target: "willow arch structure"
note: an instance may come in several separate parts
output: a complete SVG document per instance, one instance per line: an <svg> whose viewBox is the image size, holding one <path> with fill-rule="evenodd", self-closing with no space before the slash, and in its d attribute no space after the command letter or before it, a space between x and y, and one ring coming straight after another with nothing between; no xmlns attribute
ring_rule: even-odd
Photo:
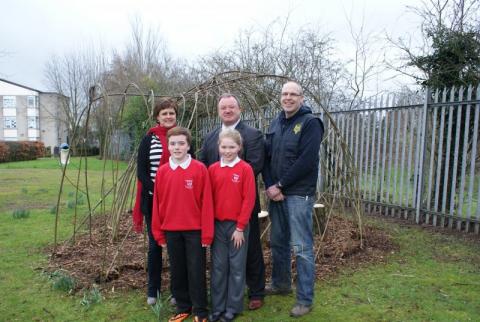
<svg viewBox="0 0 480 322"><path fill-rule="evenodd" d="M121 170L119 157L120 143L116 136L120 130L119 125L123 119L126 102L130 97L140 97L148 115L152 114L155 100L162 97L170 97L178 100L179 110L177 124L191 129L197 149L199 147L202 137L218 123L216 101L221 94L227 92L236 94L242 102L243 108L242 118L248 123L264 131L268 128L270 121L281 109L278 101L281 85L288 79L283 76L232 71L212 76L209 80L193 87L183 93L172 95L159 95L152 92L145 93L135 84L129 84L122 93L109 93L100 85L91 86L89 96L89 104L79 119L78 128L83 129L72 134L79 137L84 146L90 139L89 135L92 126L91 118L94 111L102 111L105 120L104 133L109 140L105 140L103 148L103 165L98 191L93 194L89 179L88 159L83 148L76 152L80 157L78 167L72 171L67 164L63 167L57 202L55 218L53 256L55 256L59 242L58 224L61 216L62 195L66 184L73 185L75 192L75 205L72 223L71 237L62 243L74 242L78 233L87 231L92 237L92 218L97 215L103 215L102 237L105 249L102 262L100 275L106 279L115 264L117 256L122 250L122 246L128 236L133 233L131 226L123 240L117 240L120 219L128 214L133 205L135 190L137 145L128 161L125 169ZM353 211L349 211L358 224L358 232L361 248L363 244L363 232L362 225L363 207L358 188L359 184L357 171L354 164L353 158L341 132L328 112L308 89L304 87L305 96L311 98L317 114L321 114L326 125L324 139L322 143L319 187L316 200L326 206L325 220L322 226L320 243L316 245L316 261L321 254L323 241L333 209L350 206ZM116 249L113 257L106 254L106 243L116 241ZM85 195L87 210L80 213L78 202L80 195ZM150 122L149 118L144 120L145 129Z"/></svg>

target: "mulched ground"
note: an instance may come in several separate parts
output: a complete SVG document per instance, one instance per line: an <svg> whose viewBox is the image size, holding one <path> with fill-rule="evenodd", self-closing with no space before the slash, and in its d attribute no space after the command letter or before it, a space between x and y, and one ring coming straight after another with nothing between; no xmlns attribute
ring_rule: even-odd
<svg viewBox="0 0 480 322"><path fill-rule="evenodd" d="M68 242L57 247L56 255L50 255L49 265L43 269L49 272L61 269L76 279L77 290L84 288L89 288L94 284L107 291L112 291L134 289L146 289L145 255L147 244L142 234L137 234L131 231L131 215L125 215L121 221L118 241L114 242L109 240L105 233L107 228L104 218L100 217L95 218L92 225L92 236L85 234L77 237L74 243ZM358 227L355 223L341 216L333 216L330 220L324 241L320 243L320 236L316 236L315 250L318 254L316 265L317 279L324 280L338 272L340 268L347 267L356 268L365 264L383 262L388 254L396 250L397 246L393 244L390 237L385 231L373 227L363 226L363 248L360 247ZM267 242L264 242L264 254L268 281L271 273L271 257ZM164 267L162 288L167 289L169 284L168 259L164 254ZM262 229L266 226L267 221L262 219ZM47 253L52 254L54 248L47 248ZM100 274L108 270L108 274Z"/></svg>

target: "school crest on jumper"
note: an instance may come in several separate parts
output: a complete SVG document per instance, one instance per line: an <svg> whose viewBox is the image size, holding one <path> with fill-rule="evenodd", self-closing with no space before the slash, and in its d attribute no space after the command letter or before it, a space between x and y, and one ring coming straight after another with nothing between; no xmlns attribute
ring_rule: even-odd
<svg viewBox="0 0 480 322"><path fill-rule="evenodd" d="M191 179L186 179L185 182L185 188L189 189L193 189L193 180Z"/></svg>
<svg viewBox="0 0 480 322"><path fill-rule="evenodd" d="M302 127L301 123L299 123L295 125L293 129L294 134L298 134L301 130L301 126Z"/></svg>
<svg viewBox="0 0 480 322"><path fill-rule="evenodd" d="M232 182L236 183L240 182L240 176L239 174L235 174L235 172L232 176Z"/></svg>

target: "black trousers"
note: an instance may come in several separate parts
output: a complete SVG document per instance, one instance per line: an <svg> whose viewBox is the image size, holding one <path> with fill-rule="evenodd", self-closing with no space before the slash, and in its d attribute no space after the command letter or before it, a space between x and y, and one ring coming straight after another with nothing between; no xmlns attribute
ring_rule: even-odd
<svg viewBox="0 0 480 322"><path fill-rule="evenodd" d="M177 307L177 313L191 312L201 318L206 318L208 314L207 306L208 304L206 282L206 250L201 245L201 233L198 229L194 231L167 231L165 232L170 263L171 285L172 296L176 299Z"/></svg>
<svg viewBox="0 0 480 322"><path fill-rule="evenodd" d="M143 210L145 220L147 228L148 236L148 247L147 270L148 278L147 297L157 297L157 293L160 294L161 289L162 257L162 248L158 245L153 236L151 228L152 218L152 210L153 198L150 197L148 200L149 202Z"/></svg>
<svg viewBox="0 0 480 322"><path fill-rule="evenodd" d="M248 287L248 295L249 299L263 299L265 295L265 267L262 247L260 239L260 232L258 214L260 210L260 205L258 193L258 189L257 187L255 204L249 223L250 229L248 241L248 247L246 269L246 283Z"/></svg>

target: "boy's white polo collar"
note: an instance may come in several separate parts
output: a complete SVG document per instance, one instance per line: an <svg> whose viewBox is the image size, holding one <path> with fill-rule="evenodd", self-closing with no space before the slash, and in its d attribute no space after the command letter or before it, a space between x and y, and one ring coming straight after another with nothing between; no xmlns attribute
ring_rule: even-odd
<svg viewBox="0 0 480 322"><path fill-rule="evenodd" d="M221 158L220 163L220 167L229 167L233 168L236 164L240 162L241 159L237 156L233 161L229 163L225 163L223 160L223 158Z"/></svg>
<svg viewBox="0 0 480 322"><path fill-rule="evenodd" d="M190 164L192 159L190 154L187 154L187 156L186 160L179 164L174 162L172 156L170 156L169 160L169 164L172 170L178 169L176 168L180 166L183 169L187 169Z"/></svg>
<svg viewBox="0 0 480 322"><path fill-rule="evenodd" d="M226 125L222 123L222 131L228 129L235 129L238 124L239 124L240 120L239 118L237 121L237 122L232 125L228 126L226 126Z"/></svg>

